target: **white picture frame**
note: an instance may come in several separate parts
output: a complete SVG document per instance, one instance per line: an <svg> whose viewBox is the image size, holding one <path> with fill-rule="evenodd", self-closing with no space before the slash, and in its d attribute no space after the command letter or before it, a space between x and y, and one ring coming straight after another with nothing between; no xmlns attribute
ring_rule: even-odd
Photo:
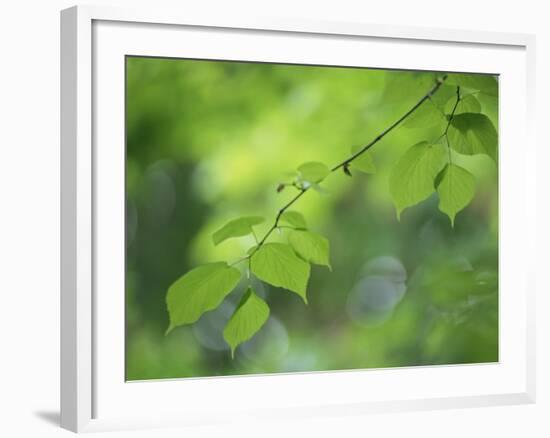
<svg viewBox="0 0 550 438"><path fill-rule="evenodd" d="M78 6L61 12L61 426L75 432L215 423L248 418L298 417L526 403L535 401L534 298L531 270L534 265L535 215L526 213L535 206L535 167L533 150L534 36L526 35L348 23L233 17L197 16L152 10L138 11L104 7ZM413 69L486 72L501 75L499 187L500 191L500 363L470 365L198 379L128 383L124 382L124 268L124 173L123 64L125 55L137 55L271 61ZM521 149L508 146L521 143Z"/></svg>

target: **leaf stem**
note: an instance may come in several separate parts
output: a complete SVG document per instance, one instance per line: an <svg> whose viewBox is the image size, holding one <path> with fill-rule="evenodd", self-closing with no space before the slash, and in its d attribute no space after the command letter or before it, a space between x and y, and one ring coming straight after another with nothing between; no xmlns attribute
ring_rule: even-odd
<svg viewBox="0 0 550 438"><path fill-rule="evenodd" d="M452 160L451 147L448 136L448 131L452 122L454 116L459 103L461 100L460 90L460 86L456 86L456 100L448 120L447 125L443 134L442 137L446 137L445 138L447 144L448 152L448 163L452 165Z"/></svg>
<svg viewBox="0 0 550 438"><path fill-rule="evenodd" d="M364 146L359 150L346 159L330 169L330 174L341 168L347 169L350 163L351 163L371 148L407 118L415 112L419 107L436 93L447 78L447 74L442 77L437 79L436 82L427 93L406 112L371 141ZM273 224L268 230L251 253L246 257L234 263L236 263L251 258L265 242L273 232L278 227L281 216L286 211L308 191L311 186L299 188L299 192L278 211Z"/></svg>
<svg viewBox="0 0 550 438"><path fill-rule="evenodd" d="M252 231L252 234L257 245L259 243L258 238L253 228L254 227L251 227Z"/></svg>
<svg viewBox="0 0 550 438"><path fill-rule="evenodd" d="M447 137L448 131L449 129L454 116L458 105L461 100L460 91L460 86L456 86L456 100L448 120L448 122L443 135Z"/></svg>

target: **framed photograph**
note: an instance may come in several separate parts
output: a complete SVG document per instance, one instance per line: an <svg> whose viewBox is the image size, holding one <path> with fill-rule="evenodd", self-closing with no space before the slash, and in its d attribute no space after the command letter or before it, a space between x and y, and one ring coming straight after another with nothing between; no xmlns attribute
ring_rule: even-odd
<svg viewBox="0 0 550 438"><path fill-rule="evenodd" d="M184 15L78 6L61 13L62 129L62 395L61 424L70 431L89 431L218 423L243 420L527 403L534 401L534 309L532 280L534 225L534 144L530 125L533 114L533 36L339 23Z"/></svg>

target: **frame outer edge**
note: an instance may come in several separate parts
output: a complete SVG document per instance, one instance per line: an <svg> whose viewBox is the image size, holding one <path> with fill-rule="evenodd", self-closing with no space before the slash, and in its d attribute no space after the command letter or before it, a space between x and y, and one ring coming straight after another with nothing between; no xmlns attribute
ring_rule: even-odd
<svg viewBox="0 0 550 438"><path fill-rule="evenodd" d="M519 46L528 46L532 41L532 34L465 29L426 27L422 26L382 24L358 21L342 21L295 19L285 16L267 16L233 15L229 16L212 13L207 14L194 12L184 8L136 7L127 7L108 5L84 5L79 7L95 20L101 20L131 23L194 26L197 27L234 29L258 31L271 31L363 37L386 38L412 40L423 40L480 44Z"/></svg>
<svg viewBox="0 0 550 438"><path fill-rule="evenodd" d="M76 432L82 431L92 418L92 293L92 254L91 165L91 20L78 6L61 11L60 71L61 141L60 174L61 200L61 258L60 262L61 306L60 344L61 348L60 369L60 427Z"/></svg>
<svg viewBox="0 0 550 438"><path fill-rule="evenodd" d="M76 327L76 220L76 148L76 37L77 33L76 18L76 9L72 8L61 12L60 71L61 141L61 150L60 165L61 169L60 182L60 219L61 252L60 269L61 304L60 343L61 347L60 370L60 423L62 427L73 431L77 430L76 417L77 398L76 379L76 364L77 360Z"/></svg>
<svg viewBox="0 0 550 438"><path fill-rule="evenodd" d="M403 39L425 39L433 41L454 41L466 43L496 44L526 47L528 57L528 143L535 148L534 117L534 91L535 37L531 34L518 34L464 30L379 25L362 23L315 22L272 19L254 20L237 20L229 26L225 18L215 19L165 11L83 5L61 10L61 84L61 158L61 261L61 330L60 334L61 350L61 427L75 432L92 431L96 428L97 411L94 405L93 344L93 226L93 203L92 95L93 80L92 71L92 23L93 19L141 23L150 23L263 30L333 34ZM508 394L502 399L495 398L494 404L534 403L535 399L535 292L529 294L528 311L532 324L528 329L528 359L526 392L519 394Z"/></svg>
<svg viewBox="0 0 550 438"><path fill-rule="evenodd" d="M540 153L537 149L536 114L536 62L537 44L535 35L527 35L525 43L526 55L526 74L527 78L526 93L527 118L526 122L528 155L529 159L528 164L531 170L527 186L529 190L525 207L533 210L529 225L530 234L529 244L532 255L537 253L537 245L536 232L540 215L537 208L538 204L537 199L540 198L538 187L538 173L537 162L542 162L539 157ZM537 295L541 292L540 288L541 282L539 272L534 264L530 269L527 291L527 347L526 392L530 403L537 403L537 311L536 307Z"/></svg>

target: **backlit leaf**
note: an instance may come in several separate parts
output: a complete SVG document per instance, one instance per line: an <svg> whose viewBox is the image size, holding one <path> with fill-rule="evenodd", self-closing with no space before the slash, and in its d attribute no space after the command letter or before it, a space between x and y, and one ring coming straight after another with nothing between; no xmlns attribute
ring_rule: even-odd
<svg viewBox="0 0 550 438"><path fill-rule="evenodd" d="M456 97L456 86L449 84L445 81L439 88L436 93L433 94L429 99L431 103L435 105L438 109L443 110L446 104L452 97Z"/></svg>
<svg viewBox="0 0 550 438"><path fill-rule="evenodd" d="M318 162L306 162L299 166L298 170L303 180L312 183L317 183L324 179L330 172L330 170L324 163Z"/></svg>
<svg viewBox="0 0 550 438"><path fill-rule="evenodd" d="M328 195L330 192L322 186L320 184L312 183L309 186L311 189L318 193L322 195Z"/></svg>
<svg viewBox="0 0 550 438"><path fill-rule="evenodd" d="M442 109L438 108L434 102L430 99L425 102L404 121L403 126L409 129L421 129L433 127L439 125L444 126L446 120Z"/></svg>
<svg viewBox="0 0 550 438"><path fill-rule="evenodd" d="M487 94L495 96L498 95L498 84L497 80L494 76L486 74L471 74L453 73L449 74L446 82L452 85L456 85L470 89L480 91Z"/></svg>
<svg viewBox="0 0 550 438"><path fill-rule="evenodd" d="M382 101L386 104L404 104L406 105L419 99L435 84L436 75L428 75L421 72L411 71L401 71L396 70L392 71L388 71L385 77L385 84L382 96Z"/></svg>
<svg viewBox="0 0 550 438"><path fill-rule="evenodd" d="M310 231L294 231L294 230L289 233L288 238L290 244L297 254L302 258L308 262L315 264L328 266L330 269L329 250L329 241L321 235Z"/></svg>
<svg viewBox="0 0 550 438"><path fill-rule="evenodd" d="M255 294L253 290L249 287L243 296L238 306L231 317L226 326L223 333L224 338L231 348L232 357L237 346L253 337L261 328L269 318L270 310L266 302Z"/></svg>
<svg viewBox="0 0 550 438"><path fill-rule="evenodd" d="M233 290L240 280L241 274L236 268L230 267L224 262L218 262L200 266L188 272L178 279L169 287L166 300L170 320L170 324L166 334L179 325L190 324L198 320L203 313L217 307L229 293Z"/></svg>
<svg viewBox="0 0 550 438"><path fill-rule="evenodd" d="M477 98L481 106L483 114L487 115L495 127L498 133L498 123L499 113L498 109L499 107L498 103L499 101L498 96L492 96L482 93L478 93Z"/></svg>
<svg viewBox="0 0 550 438"><path fill-rule="evenodd" d="M445 147L440 144L431 144L427 142L421 142L411 147L400 159L393 168L390 175L390 191L396 206L398 218L404 209L422 201L434 192L434 182L435 178L443 166L447 152Z"/></svg>
<svg viewBox="0 0 550 438"><path fill-rule="evenodd" d="M459 166L452 164L448 164L437 177L435 184L440 200L439 205L439 209L448 215L453 226L456 214L468 205L473 198L475 193L475 177L465 169Z"/></svg>
<svg viewBox="0 0 550 438"><path fill-rule="evenodd" d="M280 221L289 225L294 228L299 229L306 229L307 225L304 216L300 213L296 211L286 211L280 216Z"/></svg>
<svg viewBox="0 0 550 438"><path fill-rule="evenodd" d="M448 132L448 136L451 147L459 153L468 155L483 154L487 154L496 161L498 140L497 133L492 123L486 115L477 113L465 113L456 115L452 118L451 125Z"/></svg>
<svg viewBox="0 0 550 438"><path fill-rule="evenodd" d="M251 216L249 217L243 217L230 221L214 233L212 237L215 245L216 245L230 238L245 236L253 232L252 227L253 226L264 222L264 218L257 216Z"/></svg>
<svg viewBox="0 0 550 438"><path fill-rule="evenodd" d="M350 166L354 169L358 170L365 173L375 173L376 169L373 158L369 151L365 151L350 163ZM364 146L359 146L361 145L352 147L352 155L360 151L363 147Z"/></svg>
<svg viewBox="0 0 550 438"><path fill-rule="evenodd" d="M454 114L456 115L464 113L477 113L481 112L481 106L478 100L472 95L466 95L460 99L456 107ZM450 99L447 103L445 107L445 114L451 114L453 109L456 102L456 97Z"/></svg>
<svg viewBox="0 0 550 438"><path fill-rule="evenodd" d="M251 257L251 272L261 280L274 286L284 288L299 294L307 304L306 290L310 272L310 265L295 254L293 250L288 244L280 243L268 243L261 246Z"/></svg>

